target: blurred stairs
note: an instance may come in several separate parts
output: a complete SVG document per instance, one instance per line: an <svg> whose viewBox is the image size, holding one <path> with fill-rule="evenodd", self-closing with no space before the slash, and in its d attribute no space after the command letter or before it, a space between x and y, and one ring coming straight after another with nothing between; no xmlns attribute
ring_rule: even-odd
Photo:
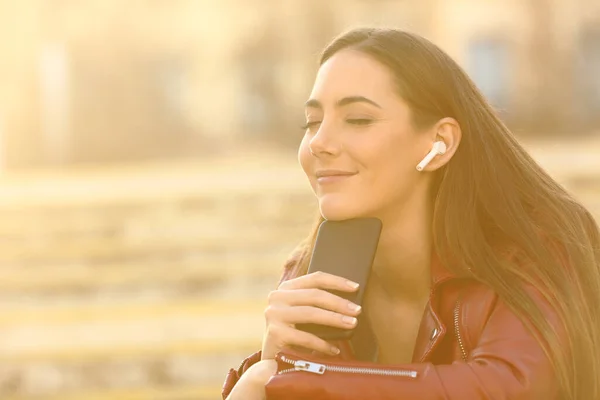
<svg viewBox="0 0 600 400"><path fill-rule="evenodd" d="M49 400L140 399L219 399L220 387L228 368L237 366L244 357L260 347L266 294L274 288L286 256L307 233L315 212L314 199L292 154L281 154L280 159L263 152L254 156L240 154L216 161L120 166L90 167L74 171L41 171L0 176L0 398L8 400L42 399ZM567 150L562 146L529 144L533 156L591 209L596 216L600 216L600 146L581 145Z"/></svg>
<svg viewBox="0 0 600 400"><path fill-rule="evenodd" d="M266 293L276 285L285 258L311 226L315 201L291 156L284 162L277 160L246 161L237 159L238 170L227 160L206 165L199 163L156 165L13 175L0 178L0 399L215 399L229 367L236 367L244 356L260 348Z"/></svg>

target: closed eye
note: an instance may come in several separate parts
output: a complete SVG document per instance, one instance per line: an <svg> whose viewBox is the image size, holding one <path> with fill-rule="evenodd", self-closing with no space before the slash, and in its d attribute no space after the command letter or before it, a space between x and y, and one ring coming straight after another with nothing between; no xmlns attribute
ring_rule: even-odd
<svg viewBox="0 0 600 400"><path fill-rule="evenodd" d="M363 118L359 119L346 119L346 122L353 125L357 125L362 126L371 124L373 121L372 119L368 119Z"/></svg>
<svg viewBox="0 0 600 400"><path fill-rule="evenodd" d="M311 121L307 122L303 125L301 127L302 130L305 130L311 128L320 124L322 122L320 121Z"/></svg>

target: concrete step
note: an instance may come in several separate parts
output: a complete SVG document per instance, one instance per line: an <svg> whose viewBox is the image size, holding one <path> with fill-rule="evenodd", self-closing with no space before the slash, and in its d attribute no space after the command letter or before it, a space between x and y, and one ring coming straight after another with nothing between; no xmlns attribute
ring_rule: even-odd
<svg viewBox="0 0 600 400"><path fill-rule="evenodd" d="M0 395L2 399L10 398L19 399L73 399L88 400L92 398L123 399L154 399L159 398L180 399L179 395L187 396L194 394L206 398L218 398L222 384L229 368L237 368L241 360L252 352L256 351L257 346L244 353L234 353L215 354L201 358L188 355L171 355L167 357L147 357L143 359L134 359L122 357L100 363L96 362L46 363L42 362L32 363L26 366L7 366L0 364Z"/></svg>
<svg viewBox="0 0 600 400"><path fill-rule="evenodd" d="M176 202L184 199L209 197L225 203L234 196L251 195L258 193L274 195L310 191L293 153L279 154L253 154L247 153L195 161L158 162L118 165L80 166L75 169L51 169L11 172L0 175L0 208L11 207L23 208L40 207L98 207L103 205L120 206L152 202Z"/></svg>
<svg viewBox="0 0 600 400"><path fill-rule="evenodd" d="M0 237L17 238L42 235L63 237L83 234L100 236L137 234L141 230L158 231L184 229L198 230L204 227L216 229L242 225L269 225L282 220L311 218L316 211L313 195L305 193L287 193L285 194L258 194L220 199L213 197L188 199L170 202L147 202L137 203L130 206L110 205L82 207L71 207L67 204L59 207L0 207ZM209 206L202 204L209 201L216 203Z"/></svg>
<svg viewBox="0 0 600 400"><path fill-rule="evenodd" d="M110 400L211 400L220 399L221 393L221 384L212 386L206 385L194 385L170 387L170 386L161 387L155 386L126 389L101 389L63 392L55 395L45 395L32 397L32 395L20 395L3 397L4 400Z"/></svg>
<svg viewBox="0 0 600 400"><path fill-rule="evenodd" d="M155 394L152 385L163 384L171 388L180 387L207 395L221 384L229 368L236 367L243 358L260 348L264 324L263 312L267 299L254 301L178 301L137 304L114 304L90 306L59 306L3 308L0 312L0 398L16 398L43 393L61 397L91 390L99 396L107 393L116 396L134 393L141 398Z"/></svg>
<svg viewBox="0 0 600 400"><path fill-rule="evenodd" d="M276 278L280 274L287 252L274 250L270 253L255 254L238 251L228 255L216 256L201 255L183 260L166 261L158 260L141 261L126 263L107 263L92 265L67 264L35 267L4 268L0 282L0 299L10 293L48 293L87 291L95 289L122 289L156 285L188 284L190 285L214 282L218 283L240 279L251 281Z"/></svg>
<svg viewBox="0 0 600 400"><path fill-rule="evenodd" d="M283 231L278 235L274 232L269 232L265 235L257 233L240 236L232 235L226 238L216 236L199 239L191 238L183 240L171 240L151 239L124 241L116 239L84 239L69 241L65 243L57 243L17 244L0 246L0 268L14 267L19 264L28 265L35 265L66 263L102 263L123 260L161 258L173 257L177 255L194 254L225 254L229 252L264 253L270 253L299 242L305 237L308 231L303 229L296 228L287 232ZM277 235L277 241L273 240Z"/></svg>
<svg viewBox="0 0 600 400"><path fill-rule="evenodd" d="M161 357L177 355L200 356L225 352L247 350L260 344L264 326L263 311L266 305L266 299L250 301L200 301L196 300L84 306L25 307L0 310L0 365L20 365L35 362L51 362L55 363L93 361L97 362L114 359L138 359L146 357Z"/></svg>

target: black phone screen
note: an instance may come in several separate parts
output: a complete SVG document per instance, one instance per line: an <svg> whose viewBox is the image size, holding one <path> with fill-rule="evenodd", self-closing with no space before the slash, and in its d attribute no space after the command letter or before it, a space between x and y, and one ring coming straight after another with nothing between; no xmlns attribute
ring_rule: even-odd
<svg viewBox="0 0 600 400"><path fill-rule="evenodd" d="M341 221L324 221L319 228L315 245L308 269L308 273L320 271L343 277L360 284L359 290L353 292L329 291L332 293L361 306L377 247L382 227L381 220L374 218L358 218ZM297 324L296 328L316 335L326 340L339 340L351 338L355 329L345 329L313 324Z"/></svg>

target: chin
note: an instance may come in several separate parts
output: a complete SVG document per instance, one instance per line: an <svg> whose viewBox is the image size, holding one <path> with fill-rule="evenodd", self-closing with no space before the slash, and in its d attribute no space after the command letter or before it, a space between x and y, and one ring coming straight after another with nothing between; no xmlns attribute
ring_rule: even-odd
<svg viewBox="0 0 600 400"><path fill-rule="evenodd" d="M331 198L328 195L319 200L320 213L324 219L332 221L338 221L361 217L366 215L357 204L350 204L347 200Z"/></svg>

